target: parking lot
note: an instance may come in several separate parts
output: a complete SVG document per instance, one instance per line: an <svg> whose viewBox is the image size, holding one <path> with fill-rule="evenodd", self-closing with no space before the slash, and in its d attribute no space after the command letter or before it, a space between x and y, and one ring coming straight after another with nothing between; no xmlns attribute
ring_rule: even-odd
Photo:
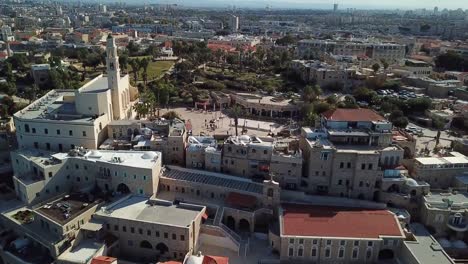
<svg viewBox="0 0 468 264"><path fill-rule="evenodd" d="M422 150L426 148L426 147L431 151L433 150L436 144L436 138L438 131L430 128L426 128L413 123L409 123L407 127L413 127L422 132L422 134L418 135L414 135L417 140L416 146L417 152L418 154L420 150ZM441 134L439 143L439 147L450 147L451 143L451 141L456 139L456 138L448 134L447 131L441 131Z"/></svg>

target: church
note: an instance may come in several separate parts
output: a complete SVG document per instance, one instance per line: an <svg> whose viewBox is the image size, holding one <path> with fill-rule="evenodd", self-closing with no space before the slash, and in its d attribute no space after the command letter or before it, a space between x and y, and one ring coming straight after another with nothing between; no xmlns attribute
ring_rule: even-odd
<svg viewBox="0 0 468 264"><path fill-rule="evenodd" d="M138 100L138 90L130 85L128 75L121 75L120 70L117 46L113 37L109 34L106 47L106 61L107 73L98 76L76 90L52 90L22 110L14 114L14 120L19 148L34 148L57 152L63 152L76 147L82 147L95 150L107 137L107 124L114 120L131 119L134 115L133 106Z"/></svg>

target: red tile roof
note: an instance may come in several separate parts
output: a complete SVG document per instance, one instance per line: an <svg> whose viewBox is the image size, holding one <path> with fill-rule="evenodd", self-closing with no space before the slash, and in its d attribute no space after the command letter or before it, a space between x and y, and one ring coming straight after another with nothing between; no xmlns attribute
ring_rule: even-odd
<svg viewBox="0 0 468 264"><path fill-rule="evenodd" d="M387 210L376 210L352 208L302 205L283 204L283 214L281 215L282 229L282 235L291 236L306 236L329 237L362 238L378 238L382 235L387 236L403 236L399 223L395 216Z"/></svg>
<svg viewBox="0 0 468 264"><path fill-rule="evenodd" d="M204 256L203 263L201 264L228 264L229 262L229 258L225 257L215 256Z"/></svg>
<svg viewBox="0 0 468 264"><path fill-rule="evenodd" d="M230 45L226 44L218 44L210 43L206 46L213 52L220 50L227 52L233 52L237 49L236 48Z"/></svg>
<svg viewBox="0 0 468 264"><path fill-rule="evenodd" d="M322 114L327 120L334 121L338 121L359 122L365 122L385 120L386 119L374 111L370 109L365 108L351 109L337 108L339 109L334 109L326 111Z"/></svg>
<svg viewBox="0 0 468 264"><path fill-rule="evenodd" d="M248 195L235 192L229 192L226 198L225 199L226 204L227 204L236 208L255 208L256 203L257 199L255 196Z"/></svg>
<svg viewBox="0 0 468 264"><path fill-rule="evenodd" d="M104 256L99 256L92 259L91 264L110 264L116 261L117 261L117 259L112 257Z"/></svg>

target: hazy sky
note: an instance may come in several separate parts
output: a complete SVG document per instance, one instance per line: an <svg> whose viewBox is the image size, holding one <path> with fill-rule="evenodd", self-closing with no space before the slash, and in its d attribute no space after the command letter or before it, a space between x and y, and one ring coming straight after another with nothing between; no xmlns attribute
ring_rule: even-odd
<svg viewBox="0 0 468 264"><path fill-rule="evenodd" d="M440 10L444 8L453 9L461 8L464 9L468 9L468 0L196 0L160 0L156 2L163 2L178 3L193 6L222 6L235 5L239 7L264 7L268 4L274 8L317 8L321 9L331 7L335 2L339 4L340 8L344 9L349 7L364 8L423 8L432 9L436 6L438 6Z"/></svg>

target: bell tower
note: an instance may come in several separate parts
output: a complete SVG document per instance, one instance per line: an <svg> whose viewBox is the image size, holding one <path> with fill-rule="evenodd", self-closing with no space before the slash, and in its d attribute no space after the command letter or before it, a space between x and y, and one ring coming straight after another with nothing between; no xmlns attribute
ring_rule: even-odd
<svg viewBox="0 0 468 264"><path fill-rule="evenodd" d="M119 63L117 48L115 43L115 39L109 34L107 41L106 51L107 55L106 58L107 70L108 86L111 91L112 99L112 103L113 119L116 120L123 118L123 112L124 103L122 100L123 88L121 82Z"/></svg>

